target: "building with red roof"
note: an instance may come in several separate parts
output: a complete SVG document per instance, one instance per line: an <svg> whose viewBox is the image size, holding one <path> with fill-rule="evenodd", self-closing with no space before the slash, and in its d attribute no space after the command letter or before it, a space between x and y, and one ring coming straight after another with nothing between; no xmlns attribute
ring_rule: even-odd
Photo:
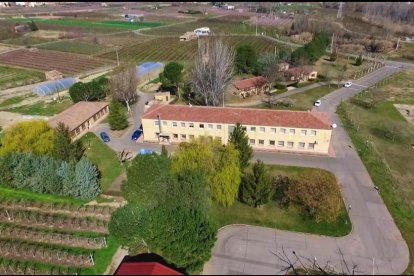
<svg viewBox="0 0 414 276"><path fill-rule="evenodd" d="M114 275L184 275L176 269L167 264L163 258L155 254L141 254L136 256L125 256L123 260L117 269Z"/></svg>
<svg viewBox="0 0 414 276"><path fill-rule="evenodd" d="M244 98L254 94L257 95L262 93L263 92L267 92L270 90L270 86L269 86L267 81L264 77L260 76L250 78L234 81L233 85L237 89L232 94L239 95Z"/></svg>
<svg viewBox="0 0 414 276"><path fill-rule="evenodd" d="M331 122L327 113L319 112L294 111L263 109L223 107L194 106L179 105L153 105L142 115L142 122L144 137L144 141L162 143L178 143L202 136L206 136L212 139L216 138L226 144L236 124L239 123L243 125L249 138L250 145L256 149L323 154L328 154L331 136Z"/></svg>

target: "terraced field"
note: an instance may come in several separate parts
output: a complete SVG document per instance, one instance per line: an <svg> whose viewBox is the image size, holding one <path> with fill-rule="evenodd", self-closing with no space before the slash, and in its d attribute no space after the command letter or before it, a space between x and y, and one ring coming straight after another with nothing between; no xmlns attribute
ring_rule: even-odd
<svg viewBox="0 0 414 276"><path fill-rule="evenodd" d="M133 60L137 62L146 61L161 61L165 62L170 61L192 61L196 55L197 47L197 40L194 40L186 42L180 42L178 38L164 37L156 38L145 40L143 42L128 46L123 47L118 53L121 60ZM247 36L227 36L223 38L226 43L235 47L241 44L248 44L254 47L259 56L274 52L275 47L280 50L283 46L263 37ZM116 60L116 53L112 51L98 56L103 58ZM204 39L215 39L212 37L208 38L201 38Z"/></svg>
<svg viewBox="0 0 414 276"><path fill-rule="evenodd" d="M20 69L8 67L0 66L0 89L5 89L25 85L42 81L46 78L42 72Z"/></svg>
<svg viewBox="0 0 414 276"><path fill-rule="evenodd" d="M18 50L6 53L0 55L0 63L16 66L36 69L44 71L57 70L67 75L72 75L101 67L112 64L110 60L89 57L85 55L46 50L40 50L32 51L25 49L20 49Z"/></svg>

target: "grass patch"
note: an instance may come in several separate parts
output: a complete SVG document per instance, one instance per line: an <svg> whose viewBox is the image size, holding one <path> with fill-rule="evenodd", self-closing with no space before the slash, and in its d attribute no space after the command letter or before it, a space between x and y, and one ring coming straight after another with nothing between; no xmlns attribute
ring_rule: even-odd
<svg viewBox="0 0 414 276"><path fill-rule="evenodd" d="M97 44L83 42L75 41L57 41L57 42L45 44L38 47L42 49L59 51L75 53L90 55L99 53L105 51L106 49L104 46Z"/></svg>
<svg viewBox="0 0 414 276"><path fill-rule="evenodd" d="M410 263L405 273L410 275L414 273L414 197L414 174L412 168L414 168L413 150L410 145L413 141L414 133L414 126L405 120L393 105L394 103L409 104L414 104L414 73L408 71L398 73L388 79L388 83L381 87L376 89L375 94L383 93L384 99L380 100L373 108L363 108L348 101L341 104L337 111L358 153L376 186L380 187L380 194L388 208L408 245L410 252ZM390 139L384 136L371 134L373 126L391 130L397 135L396 139ZM367 97L366 95L360 94L355 97Z"/></svg>
<svg viewBox="0 0 414 276"><path fill-rule="evenodd" d="M38 82L45 80L45 76L44 73L37 71L23 69L11 68L13 67L0 66L0 90L14 87L26 85Z"/></svg>
<svg viewBox="0 0 414 276"><path fill-rule="evenodd" d="M14 96L16 97L9 98L0 103L0 108L3 107L16 104L21 102L26 98L23 96Z"/></svg>
<svg viewBox="0 0 414 276"><path fill-rule="evenodd" d="M52 116L56 114L58 114L63 111L69 107L73 104L72 100L68 98L64 98L62 101L58 102L52 102L48 103L42 102L36 103L32 105L26 105L13 108L6 109L5 111L13 112L26 115Z"/></svg>
<svg viewBox="0 0 414 276"><path fill-rule="evenodd" d="M51 38L35 37L22 37L18 38L12 38L3 40L2 42L6 44L9 44L21 46L27 45L28 46L34 46L38 44L49 42L56 40L56 39Z"/></svg>
<svg viewBox="0 0 414 276"><path fill-rule="evenodd" d="M92 162L97 165L101 173L101 185L103 192L110 188L111 185L117 177L121 174L125 167L121 165L115 152L111 149L94 134L95 133L87 132L81 139L81 140L86 148L86 157Z"/></svg>
<svg viewBox="0 0 414 276"><path fill-rule="evenodd" d="M146 85L151 84L155 84L159 82L160 82L160 80L158 76L157 78L156 78L152 80L147 83L146 84Z"/></svg>
<svg viewBox="0 0 414 276"><path fill-rule="evenodd" d="M81 270L81 274L86 275L103 275L107 268L110 264L113 256L117 250L119 246L113 238L112 236L108 236L107 241L107 247L102 249L96 250L95 250L93 255L95 264L93 267Z"/></svg>
<svg viewBox="0 0 414 276"><path fill-rule="evenodd" d="M231 224L247 224L274 228L286 230L333 236L343 236L347 234L351 231L351 223L344 205L342 215L333 223L329 223L325 222L317 223L312 219L303 216L299 210L292 206L286 208L280 207L278 203L273 201L260 208L254 208L242 203L236 202L232 207L222 207L217 205L213 205L212 212L212 216L218 223L220 227ZM276 176L280 174L285 176L299 178L306 177L307 172L315 169L309 168L296 167L290 166L266 165L272 175Z"/></svg>

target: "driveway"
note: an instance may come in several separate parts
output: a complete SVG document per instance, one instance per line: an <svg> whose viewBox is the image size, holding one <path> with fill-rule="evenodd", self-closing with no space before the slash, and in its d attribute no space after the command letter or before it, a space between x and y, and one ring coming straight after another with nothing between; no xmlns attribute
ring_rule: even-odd
<svg viewBox="0 0 414 276"><path fill-rule="evenodd" d="M351 205L351 209L349 213L353 226L352 232L344 237L336 238L243 225L232 225L221 229L218 234L218 239L212 253L212 257L204 268L203 274L278 274L285 265L272 253L281 253L283 248L290 257L293 251L312 260L316 258L320 265L324 265L328 262L340 272L344 266L340 251L349 266L357 265L356 273L361 274L401 274L407 267L409 260L409 252L406 243L377 191L366 169L355 150L335 111L340 102L349 98L371 85L400 70L395 66L386 66L356 81L351 88L341 88L329 94L322 98L322 105L316 110L328 112L331 118L338 126L333 130L332 143L337 158L263 152L256 152L254 159L260 159L269 164L276 164L323 168L334 173L338 179L346 206Z"/></svg>

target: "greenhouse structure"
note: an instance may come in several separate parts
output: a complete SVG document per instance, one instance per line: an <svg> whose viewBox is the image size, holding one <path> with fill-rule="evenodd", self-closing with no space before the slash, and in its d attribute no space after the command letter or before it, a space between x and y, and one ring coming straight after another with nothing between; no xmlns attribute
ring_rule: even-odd
<svg viewBox="0 0 414 276"><path fill-rule="evenodd" d="M37 86L33 89L33 92L40 96L44 96L51 95L58 92L69 89L71 86L77 82L74 78L65 78L57 80L56 80L43 83Z"/></svg>
<svg viewBox="0 0 414 276"><path fill-rule="evenodd" d="M139 84L146 82L158 77L159 73L163 71L165 64L160 62L146 62L136 67L137 76Z"/></svg>

